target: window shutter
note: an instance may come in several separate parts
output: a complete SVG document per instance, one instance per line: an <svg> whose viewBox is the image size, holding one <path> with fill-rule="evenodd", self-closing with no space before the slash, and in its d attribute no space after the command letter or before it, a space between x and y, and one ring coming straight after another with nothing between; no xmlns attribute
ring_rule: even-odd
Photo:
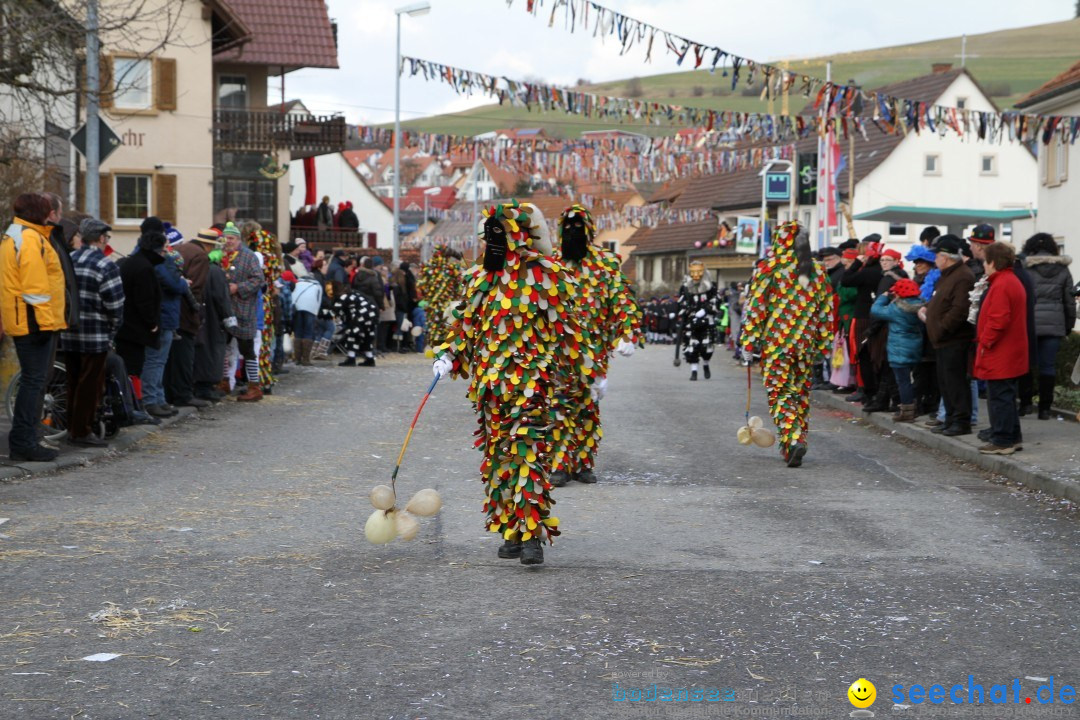
<svg viewBox="0 0 1080 720"><path fill-rule="evenodd" d="M107 224L111 225L114 221L113 213L114 209L114 192L113 177L111 173L102 173L100 176L100 186L99 190L100 196L100 212L99 219Z"/></svg>
<svg viewBox="0 0 1080 720"><path fill-rule="evenodd" d="M113 68L113 60L111 56L106 55L102 55L99 63L100 99L100 108L107 108L112 107L115 90L115 84Z"/></svg>
<svg viewBox="0 0 1080 720"><path fill-rule="evenodd" d="M154 61L155 71L156 105L158 110L172 111L177 109L177 87L176 60L169 58L159 58Z"/></svg>
<svg viewBox="0 0 1080 720"><path fill-rule="evenodd" d="M157 174L154 179L154 214L163 220L176 224L177 220L177 176L169 174Z"/></svg>

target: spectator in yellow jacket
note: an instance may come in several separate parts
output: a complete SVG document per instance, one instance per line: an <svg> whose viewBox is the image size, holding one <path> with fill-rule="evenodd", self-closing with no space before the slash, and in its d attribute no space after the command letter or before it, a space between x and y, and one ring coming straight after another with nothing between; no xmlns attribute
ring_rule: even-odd
<svg viewBox="0 0 1080 720"><path fill-rule="evenodd" d="M50 230L46 225L52 212L48 198L38 193L23 193L14 202L14 219L0 242L0 314L5 332L12 336L21 371L21 379L15 402L9 439L10 458L14 461L44 462L55 459L58 452L41 444L37 435L42 409L45 382L53 357L59 331L66 329L65 278L60 259L48 238Z"/></svg>

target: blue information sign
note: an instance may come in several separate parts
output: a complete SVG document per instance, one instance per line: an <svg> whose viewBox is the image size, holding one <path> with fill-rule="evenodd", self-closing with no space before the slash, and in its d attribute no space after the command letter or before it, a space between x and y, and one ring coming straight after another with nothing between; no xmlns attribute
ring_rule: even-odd
<svg viewBox="0 0 1080 720"><path fill-rule="evenodd" d="M769 172L766 174L765 191L765 200L768 202L789 202L791 198L791 175L787 172Z"/></svg>

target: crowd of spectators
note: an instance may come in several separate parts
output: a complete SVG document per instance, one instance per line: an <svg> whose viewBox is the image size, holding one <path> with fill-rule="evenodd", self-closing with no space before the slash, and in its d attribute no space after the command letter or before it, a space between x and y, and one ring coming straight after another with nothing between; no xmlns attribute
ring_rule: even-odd
<svg viewBox="0 0 1080 720"><path fill-rule="evenodd" d="M14 219L0 243L0 288L2 331L12 338L20 369L8 440L12 461L48 461L56 458L59 448L47 442L44 421L67 428L65 442L78 447L107 447L107 427L102 421L105 406L114 425L158 424L184 406L207 408L235 392L237 401L254 403L270 392L289 359L302 366L329 359L338 346L339 329L333 299L355 292L377 307L369 366L378 354L423 352L425 316L412 267L405 261L391 271L379 255L358 258L345 250L311 252L303 240L281 244L256 223L214 225L186 239L179 230L153 216L143 220L135 249L126 256L110 247L112 228L100 219L64 211L62 199L50 193L23 193L14 201ZM46 418L43 397L60 361L68 384L65 418Z"/></svg>

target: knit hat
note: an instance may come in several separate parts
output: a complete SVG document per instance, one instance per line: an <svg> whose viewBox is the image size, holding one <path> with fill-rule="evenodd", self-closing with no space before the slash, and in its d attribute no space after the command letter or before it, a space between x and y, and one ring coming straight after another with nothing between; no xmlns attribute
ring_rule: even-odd
<svg viewBox="0 0 1080 720"><path fill-rule="evenodd" d="M857 259L858 255L858 250L851 248L843 250L842 257L846 259Z"/></svg>
<svg viewBox="0 0 1080 720"><path fill-rule="evenodd" d="M100 220L93 218L84 218L79 225L78 231L85 246L97 241L103 235L113 230L109 225Z"/></svg>
<svg viewBox="0 0 1080 720"><path fill-rule="evenodd" d="M900 252L894 249L886 249L881 255L881 257L889 257L899 262L903 258Z"/></svg>
<svg viewBox="0 0 1080 720"><path fill-rule="evenodd" d="M223 235L228 236L241 237L241 232L232 221L227 222L223 231Z"/></svg>
<svg viewBox="0 0 1080 720"><path fill-rule="evenodd" d="M873 258L879 258L881 255L882 246L880 242L876 241L864 240L867 244L865 254L868 259Z"/></svg>
<svg viewBox="0 0 1080 720"><path fill-rule="evenodd" d="M891 292L899 298L910 298L919 296L920 289L917 283L910 279L902 278L894 283L891 288Z"/></svg>
<svg viewBox="0 0 1080 720"><path fill-rule="evenodd" d="M164 233L170 246L175 246L183 242L184 238L182 234L169 222L164 222Z"/></svg>
<svg viewBox="0 0 1080 720"><path fill-rule="evenodd" d="M906 257L907 260L915 262L925 262L933 264L935 260L935 252L932 250L921 245L916 245L911 248Z"/></svg>
<svg viewBox="0 0 1080 720"><path fill-rule="evenodd" d="M970 242L986 245L991 244L995 241L995 231L993 227L987 224L980 224L975 226L969 239Z"/></svg>
<svg viewBox="0 0 1080 720"><path fill-rule="evenodd" d="M296 250L298 246L295 241L290 240L286 242L281 245L281 249L283 253L288 254Z"/></svg>
<svg viewBox="0 0 1080 720"><path fill-rule="evenodd" d="M220 247L222 244L221 235L216 229L210 228L200 230L194 240L195 242L199 242L200 244L209 245L215 247Z"/></svg>
<svg viewBox="0 0 1080 720"><path fill-rule="evenodd" d="M295 284L297 282L297 278L295 274L290 270L286 270L281 273L281 279L285 281L290 282Z"/></svg>
<svg viewBox="0 0 1080 720"><path fill-rule="evenodd" d="M376 255L372 257L371 262L372 267L378 267L384 264L383 257Z"/></svg>
<svg viewBox="0 0 1080 720"><path fill-rule="evenodd" d="M140 226L141 233L146 234L152 232L156 232L164 234L166 230L165 225L158 217L150 216L143 220Z"/></svg>

